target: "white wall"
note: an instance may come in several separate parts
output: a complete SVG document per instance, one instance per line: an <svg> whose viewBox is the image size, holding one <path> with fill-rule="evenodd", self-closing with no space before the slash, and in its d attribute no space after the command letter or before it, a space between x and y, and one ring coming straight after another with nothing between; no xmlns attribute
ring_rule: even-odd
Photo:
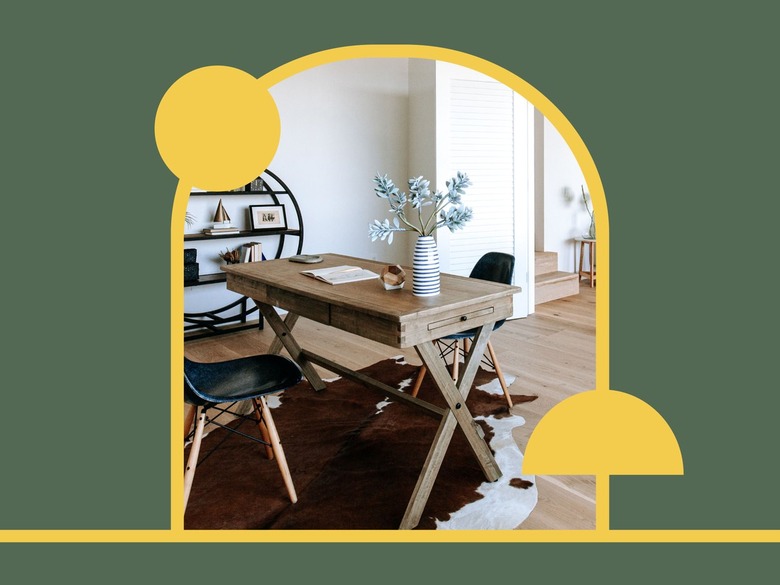
<svg viewBox="0 0 780 585"><path fill-rule="evenodd" d="M301 73L273 87L271 92L278 106L282 122L282 134L279 149L270 168L287 182L301 205L306 231L304 253L335 252L397 262L407 258L395 243L389 247L385 242L371 242L368 236L368 222L388 217L385 202L374 195L372 178L378 173L387 173L398 184L404 184L407 178L408 124L408 61L404 59L360 59L331 63Z"/></svg>
<svg viewBox="0 0 780 585"><path fill-rule="evenodd" d="M279 148L269 168L287 184L299 202L305 226L303 253L342 253L394 263L408 263L408 253L403 233L390 246L385 242L371 242L368 236L368 222L388 217L386 203L373 193L375 173L387 173L397 184L404 185L407 178L408 126L408 59L360 59L336 62L311 69L280 82L270 89L280 113L282 130ZM185 312L198 312L222 306L239 297L219 284L185 289ZM198 244L201 273L218 272L218 252L239 240L223 240ZM240 208L236 214L228 207L232 220L242 215L241 203L231 201L231 206ZM284 256L292 255L296 250L287 243ZM212 208L203 221L211 220Z"/></svg>
<svg viewBox="0 0 780 585"><path fill-rule="evenodd" d="M431 182L431 188L440 187L440 182L436 173L437 169L437 153L436 142L437 132L436 121L437 117L436 104L436 62L432 60L409 59L409 134L408 157L408 173L410 177L422 175Z"/></svg>
<svg viewBox="0 0 780 585"><path fill-rule="evenodd" d="M543 212L537 204L537 236L541 230L541 242L537 238L537 251L558 252L559 271L575 272L575 255L573 239L587 233L591 219L582 202L581 188L584 184L586 193L589 192L582 172L573 154L563 138L557 130L547 119L543 119L543 177L537 177L537 187L541 183L543 190Z"/></svg>

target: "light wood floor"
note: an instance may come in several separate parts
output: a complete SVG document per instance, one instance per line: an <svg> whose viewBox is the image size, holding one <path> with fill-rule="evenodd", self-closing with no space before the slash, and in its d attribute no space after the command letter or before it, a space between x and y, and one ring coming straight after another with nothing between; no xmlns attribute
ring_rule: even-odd
<svg viewBox="0 0 780 585"><path fill-rule="evenodd" d="M539 395L535 401L516 405L512 411L526 418L526 424L515 431L514 437L523 453L531 433L542 416L556 404L569 396L595 388L595 290L583 282L578 295L538 305L535 313L526 318L507 322L490 337L504 373L514 375L516 379L512 386L512 393ZM595 478L591 476L536 476L539 502L527 520L517 529L595 529ZM404 354L410 363L420 364L419 358L413 350L398 350L300 318L296 328L297 337L306 340L307 347L326 357L332 358L353 369L359 369L386 358ZM273 337L272 331L267 327L263 330L251 330L185 342L185 354L196 361L216 361L265 352ZM332 377L333 373L322 371L323 377Z"/></svg>

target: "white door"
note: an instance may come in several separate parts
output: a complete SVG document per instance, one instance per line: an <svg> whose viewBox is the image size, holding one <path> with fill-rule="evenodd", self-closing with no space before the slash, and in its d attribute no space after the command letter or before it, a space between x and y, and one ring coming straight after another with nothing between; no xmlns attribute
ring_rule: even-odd
<svg viewBox="0 0 780 585"><path fill-rule="evenodd" d="M451 64L436 62L436 176L438 189L446 189L445 182L459 171L466 172L473 183L462 201L473 210L473 219L461 230L451 234L446 228L437 231L442 271L467 276L478 259L486 252L494 251L510 253L515 256L515 283L523 290L514 297L514 318L526 316L533 311L533 249L533 108L529 102L502 83L475 71Z"/></svg>

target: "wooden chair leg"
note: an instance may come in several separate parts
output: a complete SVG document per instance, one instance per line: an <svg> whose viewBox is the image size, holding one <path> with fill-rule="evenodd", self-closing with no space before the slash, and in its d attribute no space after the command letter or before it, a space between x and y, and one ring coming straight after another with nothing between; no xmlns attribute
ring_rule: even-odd
<svg viewBox="0 0 780 585"><path fill-rule="evenodd" d="M509 408L513 408L513 403L504 377L491 342L488 340L487 348L492 362ZM416 397L427 372L426 366L422 365L419 371L410 393L411 396ZM456 339L455 344L452 372L453 379L457 384L459 373L459 353L458 342ZM469 340L464 338L464 351L469 352Z"/></svg>
<svg viewBox="0 0 780 585"><path fill-rule="evenodd" d="M185 414L184 423L184 440L186 440L192 428L197 408L192 404L187 404L186 407L187 409Z"/></svg>
<svg viewBox="0 0 780 585"><path fill-rule="evenodd" d="M502 388L510 410L513 406L513 405L508 388L492 345L490 341L488 341L487 346L490 356L492 362L494 367L500 384Z"/></svg>
<svg viewBox="0 0 780 585"><path fill-rule="evenodd" d="M197 465L198 458L206 422L206 409L202 406L197 406L197 422L192 444L185 471L184 480L184 510L186 511L188 501Z"/></svg>
<svg viewBox="0 0 780 585"><path fill-rule="evenodd" d="M268 406L264 396L259 397L261 398L256 399L259 403L263 418L269 433L271 445L280 471L292 503L297 503L297 496L289 470L281 443L271 414L271 410Z"/></svg>
<svg viewBox="0 0 780 585"><path fill-rule="evenodd" d="M253 401L253 409L262 438L266 444L264 445L266 456L271 461L274 457L274 453L271 444L271 437L263 417L257 401Z"/></svg>
<svg viewBox="0 0 780 585"><path fill-rule="evenodd" d="M416 397L418 393L424 378L427 372L427 367L423 364L420 368L416 379L410 393L411 396Z"/></svg>
<svg viewBox="0 0 780 585"><path fill-rule="evenodd" d="M460 358L459 351L460 343L457 338L454 342L453 360L452 369L452 377L457 385L459 374L459 368Z"/></svg>

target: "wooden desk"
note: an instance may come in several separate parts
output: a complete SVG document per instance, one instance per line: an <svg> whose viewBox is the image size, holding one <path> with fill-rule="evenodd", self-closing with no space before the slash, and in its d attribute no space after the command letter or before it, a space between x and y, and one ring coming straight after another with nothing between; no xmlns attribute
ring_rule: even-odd
<svg viewBox="0 0 780 585"><path fill-rule="evenodd" d="M418 523L455 429L460 426L488 481L496 481L502 474L465 403L495 322L512 316L512 295L520 291L519 287L445 274L441 278L441 294L433 297L417 297L412 294L410 282L401 290L386 291L378 279L347 284L331 285L300 274L308 266L281 259L255 263L238 264L221 267L227 276L227 288L253 299L277 336L269 351L276 354L284 347L301 368L314 389L321 390L326 387L313 364L378 390L391 397L423 409L441 421L400 526L401 530L414 528ZM397 348L414 347L449 406L442 409L302 348L291 332L299 315ZM438 338L471 328L478 330L456 383L451 378L433 343ZM379 274L384 264L347 256L324 254L324 261L313 268L355 264ZM284 320L279 317L274 306L289 311Z"/></svg>

